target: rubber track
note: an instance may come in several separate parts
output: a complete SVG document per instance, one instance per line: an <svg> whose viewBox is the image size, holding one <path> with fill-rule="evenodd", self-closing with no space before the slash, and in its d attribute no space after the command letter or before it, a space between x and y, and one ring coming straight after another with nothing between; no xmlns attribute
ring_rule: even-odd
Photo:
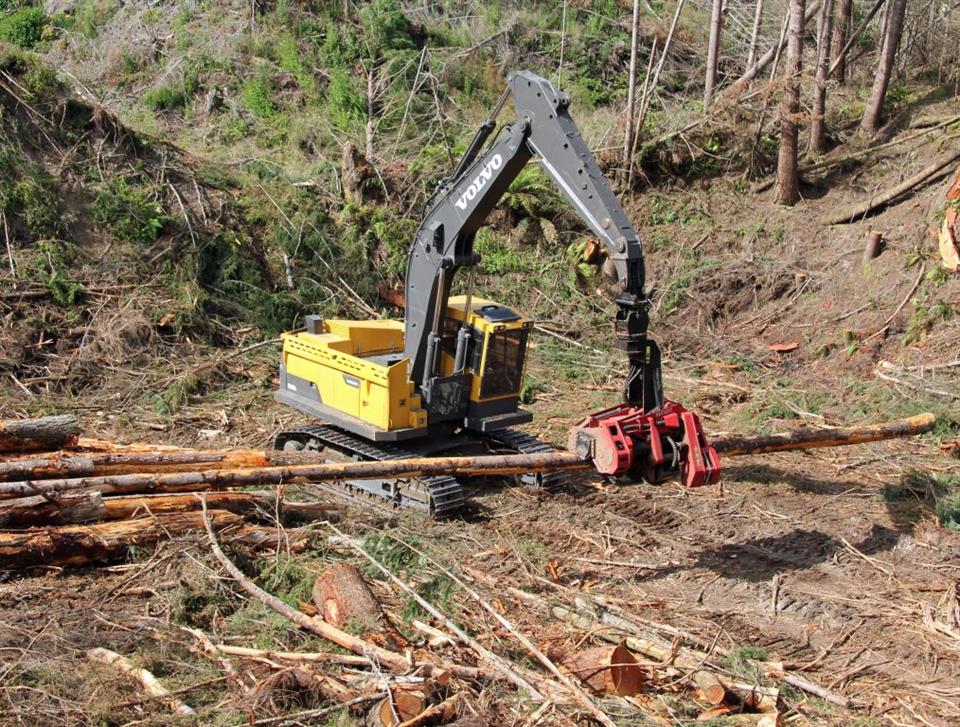
<svg viewBox="0 0 960 727"><path fill-rule="evenodd" d="M381 500L394 507L417 510L439 518L453 516L464 507L466 500L462 484L451 476L435 476L404 481L397 481L395 486L385 490L377 481L347 481L343 483L322 483L322 487L343 495L356 499L359 493ZM412 458L423 456L393 444L377 444L330 426L322 425L303 425L293 429L285 430L278 434L276 447L280 449L286 441L305 437L317 439L324 446L350 456L358 456L364 459L380 461Z"/></svg>
<svg viewBox="0 0 960 727"><path fill-rule="evenodd" d="M523 454L531 454L557 451L555 447L523 431L507 429L494 432L488 435L491 440ZM548 472L546 473L525 473L520 476L520 480L525 487L539 489L553 493L563 490L571 480L568 472Z"/></svg>

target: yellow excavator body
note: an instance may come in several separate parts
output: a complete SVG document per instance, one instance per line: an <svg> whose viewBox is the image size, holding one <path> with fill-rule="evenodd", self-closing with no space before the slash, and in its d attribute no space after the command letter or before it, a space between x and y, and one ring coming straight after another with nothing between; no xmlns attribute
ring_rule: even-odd
<svg viewBox="0 0 960 727"><path fill-rule="evenodd" d="M334 421L347 421L373 434L402 431L425 431L429 425L428 416L409 376L410 360L404 354L404 323L396 320L359 320L329 319L321 322L311 330L283 333L283 363L286 393L312 403L317 414ZM518 316L512 320L489 320L484 311L509 310L492 301L473 297L468 323L477 343L472 360L465 362L470 381L470 400L477 404L518 397L522 384L522 365L527 333L532 324ZM450 296L441 343L439 369L445 377L454 373L457 334L466 316L466 296Z"/></svg>

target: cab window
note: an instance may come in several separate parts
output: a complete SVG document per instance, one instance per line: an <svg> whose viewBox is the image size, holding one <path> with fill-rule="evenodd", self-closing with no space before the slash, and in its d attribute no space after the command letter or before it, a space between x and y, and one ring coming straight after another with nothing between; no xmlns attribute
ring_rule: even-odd
<svg viewBox="0 0 960 727"><path fill-rule="evenodd" d="M487 344L485 365L482 377L480 393L481 399L519 393L521 385L528 331L522 328L514 330L497 332L489 335Z"/></svg>

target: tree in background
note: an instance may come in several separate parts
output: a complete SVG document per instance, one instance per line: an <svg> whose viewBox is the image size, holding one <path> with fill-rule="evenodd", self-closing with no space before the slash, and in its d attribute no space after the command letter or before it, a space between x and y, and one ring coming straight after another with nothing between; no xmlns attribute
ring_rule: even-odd
<svg viewBox="0 0 960 727"><path fill-rule="evenodd" d="M800 79L802 68L802 39L805 16L805 0L790 0L789 12L787 56L783 97L781 108L781 137L778 157L776 199L779 204L792 206L800 199L798 165L798 127L797 120L800 109Z"/></svg>
<svg viewBox="0 0 960 727"><path fill-rule="evenodd" d="M838 0L836 20L833 29L831 56L836 59L834 76L839 83L844 83L846 75L846 54L842 52L849 36L853 10L853 0Z"/></svg>
<svg viewBox="0 0 960 727"><path fill-rule="evenodd" d="M723 19L723 0L713 0L705 80L704 93L704 109L708 108L712 103L717 77L717 72L720 42L722 33Z"/></svg>
<svg viewBox="0 0 960 727"><path fill-rule="evenodd" d="M831 42L834 8L834 0L824 0L821 10L820 22L818 29L818 50L810 136L809 149L812 154L822 154L825 149L826 140L825 129L825 111L828 71L830 63Z"/></svg>
<svg viewBox="0 0 960 727"><path fill-rule="evenodd" d="M860 127L861 131L867 134L874 134L879 129L884 100L888 87L902 33L907 0L893 0L886 14L886 29L880 55L880 59L871 94Z"/></svg>

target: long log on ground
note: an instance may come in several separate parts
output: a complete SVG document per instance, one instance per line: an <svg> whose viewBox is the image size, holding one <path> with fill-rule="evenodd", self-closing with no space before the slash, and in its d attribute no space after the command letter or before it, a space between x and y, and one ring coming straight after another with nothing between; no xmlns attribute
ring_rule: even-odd
<svg viewBox="0 0 960 727"><path fill-rule="evenodd" d="M35 494L55 495L61 492L87 488L113 494L190 491L201 489L214 490L238 486L272 485L302 481L325 481L351 479L372 479L407 476L423 476L446 475L467 477L474 476L517 474L541 471L572 471L592 469L592 465L567 452L548 453L459 457L414 458L401 460L367 461L257 468L228 469L164 474L147 473L69 478L53 480L30 480L0 483L0 499Z"/></svg>
<svg viewBox="0 0 960 727"><path fill-rule="evenodd" d="M186 704L171 694L150 671L136 666L127 658L113 651L100 647L87 650L86 655L90 661L110 666L117 671L135 679L141 684L148 695L167 704L176 715L195 715L195 711Z"/></svg>
<svg viewBox="0 0 960 727"><path fill-rule="evenodd" d="M960 147L951 151L899 184L884 192L870 198L867 202L851 206L823 217L820 222L830 225L851 223L887 205L898 197L925 182L933 180L948 173L952 164L960 160Z"/></svg>
<svg viewBox="0 0 960 727"><path fill-rule="evenodd" d="M149 547L168 537L204 527L202 513L191 512L106 522L89 525L73 525L15 532L0 532L0 569L19 569L44 565L84 565L96 562L110 561L125 557L132 546ZM243 521L239 516L223 511L210 511L213 527L219 530L232 525L241 525Z"/></svg>
<svg viewBox="0 0 960 727"><path fill-rule="evenodd" d="M790 450L851 445L916 435L931 431L936 421L934 414L926 413L904 419L879 424L853 427L833 427L821 429L803 429L787 433L749 437L729 437L711 442L718 453L728 457Z"/></svg>
<svg viewBox="0 0 960 727"><path fill-rule="evenodd" d="M325 621L339 628L348 627L359 628L364 637L372 642L395 651L405 649L409 643L390 623L369 586L355 566L349 563L339 563L321 572L314 581L311 598Z"/></svg>
<svg viewBox="0 0 960 727"><path fill-rule="evenodd" d="M61 494L54 498L37 495L0 501L0 528L21 528L81 523L102 520L116 520L141 515L190 512L200 509L199 501L193 493L121 496L105 498L98 491L75 491ZM326 503L294 502L282 499L277 503L276 492L227 492L208 493L208 502L213 509L224 510L249 518L267 520L278 515L285 524L321 520L338 522L341 516L341 509Z"/></svg>
<svg viewBox="0 0 960 727"><path fill-rule="evenodd" d="M303 481L321 481L443 475L469 477L553 471L585 471L593 469L592 464L581 460L573 453L559 451L547 453L461 457L415 458L401 460L369 461L276 467L233 469L157 474L149 473L8 482L0 482L0 500L41 494L54 499L59 493L77 490L95 490L107 494L134 494L224 489L237 486L269 485ZM919 434L930 431L935 423L935 416L929 413L906 419L875 425L809 430L759 437L730 437L711 441L719 453L731 456L790 450L850 445Z"/></svg>
<svg viewBox="0 0 960 727"><path fill-rule="evenodd" d="M19 452L60 450L76 443L80 432L78 421L74 415L58 415L34 419L14 420L0 420L0 452Z"/></svg>
<svg viewBox="0 0 960 727"><path fill-rule="evenodd" d="M144 472L175 472L264 467L324 463L325 455L321 452L292 452L273 450L234 449L217 451L192 450L137 452L100 452L77 454L66 452L46 452L20 458L7 458L0 462L0 480L103 476Z"/></svg>

